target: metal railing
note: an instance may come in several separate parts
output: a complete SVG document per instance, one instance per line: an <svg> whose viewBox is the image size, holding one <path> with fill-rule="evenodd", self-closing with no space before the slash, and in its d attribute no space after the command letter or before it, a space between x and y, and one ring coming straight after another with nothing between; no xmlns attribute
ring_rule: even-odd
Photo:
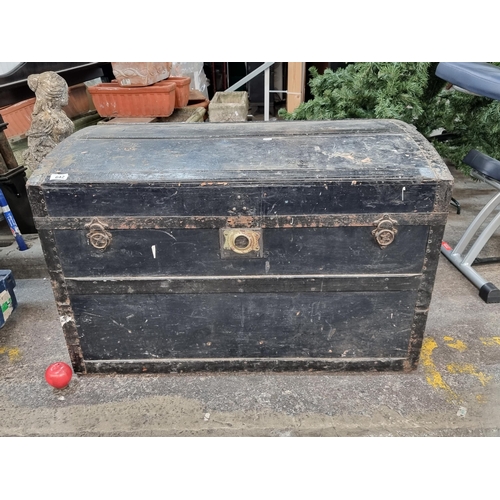
<svg viewBox="0 0 500 500"><path fill-rule="evenodd" d="M254 78L264 72L264 121L269 121L270 97L270 93L296 94L300 94L286 91L288 90L270 90L270 68L276 62L265 62L260 66L240 80L236 83L227 88L224 92L230 92L234 91Z"/></svg>

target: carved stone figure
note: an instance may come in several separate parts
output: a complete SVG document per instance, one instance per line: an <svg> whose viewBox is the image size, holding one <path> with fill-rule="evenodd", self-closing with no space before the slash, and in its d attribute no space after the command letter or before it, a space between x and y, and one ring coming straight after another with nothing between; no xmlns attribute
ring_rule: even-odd
<svg viewBox="0 0 500 500"><path fill-rule="evenodd" d="M38 167L45 156L59 143L74 132L74 125L61 107L68 105L68 86L65 80L55 72L50 71L39 74L35 74L28 77L28 85L35 94L36 99L32 116L31 127L27 133L28 141L28 149L23 153L28 176Z"/></svg>

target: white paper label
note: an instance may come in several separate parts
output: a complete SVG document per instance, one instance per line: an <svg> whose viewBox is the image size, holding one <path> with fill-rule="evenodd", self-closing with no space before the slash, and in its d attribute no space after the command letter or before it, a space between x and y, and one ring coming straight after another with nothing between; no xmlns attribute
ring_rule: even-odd
<svg viewBox="0 0 500 500"><path fill-rule="evenodd" d="M68 174L53 174L50 176L50 180L67 180L68 178Z"/></svg>

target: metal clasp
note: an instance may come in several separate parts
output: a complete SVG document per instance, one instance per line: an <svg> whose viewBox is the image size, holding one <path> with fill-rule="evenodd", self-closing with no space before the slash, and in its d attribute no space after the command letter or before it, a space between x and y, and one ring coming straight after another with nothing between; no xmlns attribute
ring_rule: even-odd
<svg viewBox="0 0 500 500"><path fill-rule="evenodd" d="M95 217L90 223L85 225L85 228L90 231L86 235L91 245L98 250L105 251L110 244L112 240L112 235L107 230L108 226L104 224Z"/></svg>
<svg viewBox="0 0 500 500"><path fill-rule="evenodd" d="M398 231L394 226L398 221L391 219L386 213L382 218L375 221L374 224L378 227L371 232L377 242L381 248L385 248L393 242Z"/></svg>

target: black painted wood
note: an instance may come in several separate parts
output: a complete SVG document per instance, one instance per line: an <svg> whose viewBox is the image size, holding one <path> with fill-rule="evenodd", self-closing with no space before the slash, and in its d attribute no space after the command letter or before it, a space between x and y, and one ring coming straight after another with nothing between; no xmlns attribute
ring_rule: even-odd
<svg viewBox="0 0 500 500"><path fill-rule="evenodd" d="M65 186L48 189L46 196L47 209L50 217L81 216L111 216L117 214L128 216L232 216L237 215L256 216L279 215L298 215L348 214L360 211L367 213L391 212L400 213L431 211L434 203L436 184L416 184L406 181L366 183L339 182L319 183L306 186L268 186L264 188L251 186L238 186L204 185L195 187L188 185L175 185L151 186L147 184L93 185Z"/></svg>
<svg viewBox="0 0 500 500"><path fill-rule="evenodd" d="M92 183L103 184L146 182L154 184L164 182L257 182L261 185L278 181L287 184L296 181L357 180L417 180L438 181L444 171L441 163L429 162L431 147L419 144L420 135L414 128L402 122L385 120L346 120L329 122L160 124L126 125L108 127L96 126L86 128L72 135L48 156L41 170L35 173L34 182L42 181L49 186ZM56 167L60 174L69 174L66 180L49 178Z"/></svg>
<svg viewBox="0 0 500 500"><path fill-rule="evenodd" d="M416 291L400 291L325 293L295 293L197 294L143 295L139 294L87 296L72 296L73 311L80 332L82 349L90 360L175 358L306 357L320 358L345 357L402 357L407 355Z"/></svg>
<svg viewBox="0 0 500 500"><path fill-rule="evenodd" d="M90 127L71 136L54 149L28 181L28 196L32 204L74 370L79 373L129 373L207 370L412 370L417 364L428 312L453 180L445 165L427 141L411 126L392 120L349 120L334 122L292 122L220 124L160 124ZM260 233L261 249L250 258L221 252L220 229L249 228ZM373 231L384 216L396 238L385 248L375 241ZM90 245L89 224L101 226L110 245L101 250Z"/></svg>
<svg viewBox="0 0 500 500"><path fill-rule="evenodd" d="M60 251L60 259L66 276L135 276L188 275L201 276L222 275L319 274L418 273L422 271L428 228L424 226L405 226L399 228L394 243L382 249L373 238L371 227L267 229L262 232L263 258L221 259L219 231L209 229L185 230L179 229L110 231L112 238L109 248L103 252L89 245L85 231L54 231L56 244Z"/></svg>
<svg viewBox="0 0 500 500"><path fill-rule="evenodd" d="M255 276L223 277L219 276L209 277L178 277L160 278L152 276L136 277L118 277L92 278L88 277L66 278L66 287L72 295L144 294L197 293L266 293L271 289L274 293L307 292L328 292L406 290L412 290L417 289L423 277L419 274L411 275L404 275L378 275L332 276L326 277L322 275L310 276L301 276L279 275L265 277Z"/></svg>

